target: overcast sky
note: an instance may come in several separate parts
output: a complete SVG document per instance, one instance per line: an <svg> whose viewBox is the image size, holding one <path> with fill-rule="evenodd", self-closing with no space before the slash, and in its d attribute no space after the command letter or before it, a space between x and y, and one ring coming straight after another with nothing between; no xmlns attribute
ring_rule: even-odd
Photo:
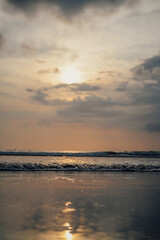
<svg viewBox="0 0 160 240"><path fill-rule="evenodd" d="M75 150L79 151L88 150L96 151L111 150L160 150L160 21L160 0L154 0L45 0L0 0L0 133L1 137L0 144L0 149L33 150Z"/></svg>

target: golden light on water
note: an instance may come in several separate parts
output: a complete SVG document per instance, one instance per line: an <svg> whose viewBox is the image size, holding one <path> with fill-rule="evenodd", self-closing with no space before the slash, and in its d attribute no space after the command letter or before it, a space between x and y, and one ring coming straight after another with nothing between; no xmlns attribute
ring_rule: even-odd
<svg viewBox="0 0 160 240"><path fill-rule="evenodd" d="M66 202L66 204L64 205L68 206L73 203L69 202Z"/></svg>
<svg viewBox="0 0 160 240"><path fill-rule="evenodd" d="M73 212L76 210L73 208L65 208L62 212L64 213Z"/></svg>
<svg viewBox="0 0 160 240"><path fill-rule="evenodd" d="M82 79L80 71L73 67L66 67L63 71L61 75L61 79L63 83L71 84L73 83L77 83L81 81L82 81Z"/></svg>
<svg viewBox="0 0 160 240"><path fill-rule="evenodd" d="M75 208L71 208L68 206L72 204L72 202L66 202L65 204L66 208L62 210L63 213L74 212L75 210Z"/></svg>
<svg viewBox="0 0 160 240"><path fill-rule="evenodd" d="M64 225L63 223L63 226L68 227L70 227L70 224L69 223L65 223Z"/></svg>
<svg viewBox="0 0 160 240"><path fill-rule="evenodd" d="M73 236L69 231L68 229L65 233L66 240L72 240L73 238Z"/></svg>
<svg viewBox="0 0 160 240"><path fill-rule="evenodd" d="M71 228L72 229L69 223L68 222L62 225L68 229L65 231L65 234L66 240L72 240L73 238L73 236L70 232Z"/></svg>
<svg viewBox="0 0 160 240"><path fill-rule="evenodd" d="M69 222L67 222L63 224L63 228L64 226L66 230L65 233L66 240L72 240L73 236L70 232L70 230L73 228L71 227ZM71 203L73 202L69 202L69 201L65 203L66 208L61 212L66 213L71 212L76 210L73 208L69 208L69 205L73 204Z"/></svg>
<svg viewBox="0 0 160 240"><path fill-rule="evenodd" d="M63 223L63 227L65 227L67 229L71 230L72 228L68 222L64 224Z"/></svg>

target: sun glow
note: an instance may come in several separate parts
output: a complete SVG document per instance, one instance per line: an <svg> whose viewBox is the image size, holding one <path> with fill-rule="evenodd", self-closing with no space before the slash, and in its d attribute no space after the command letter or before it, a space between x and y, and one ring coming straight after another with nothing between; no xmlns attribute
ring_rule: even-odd
<svg viewBox="0 0 160 240"><path fill-rule="evenodd" d="M61 75L61 79L63 83L71 84L73 83L77 83L81 81L82 80L81 77L81 73L76 69L72 67L68 67L64 69Z"/></svg>

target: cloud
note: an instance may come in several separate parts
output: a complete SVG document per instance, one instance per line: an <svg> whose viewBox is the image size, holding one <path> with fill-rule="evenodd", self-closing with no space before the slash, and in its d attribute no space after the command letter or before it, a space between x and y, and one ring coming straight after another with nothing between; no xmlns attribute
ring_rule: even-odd
<svg viewBox="0 0 160 240"><path fill-rule="evenodd" d="M79 122L83 121L85 119L96 119L100 119L98 120L104 119L111 118L116 116L117 118L121 115L122 111L123 110L114 109L113 107L118 104L111 100L112 99L106 98L106 99L99 97L95 95L86 96L85 98L78 97L71 100L61 99L47 99L48 95L40 90L39 90L31 97L32 101L41 103L41 104L54 107L58 107L57 114L58 119L60 118L62 122L64 118L67 122L67 120L74 122L74 121ZM120 103L119 103L120 106L122 104Z"/></svg>
<svg viewBox="0 0 160 240"><path fill-rule="evenodd" d="M58 74L59 73L59 69L58 68L54 68L53 71L53 73Z"/></svg>
<svg viewBox="0 0 160 240"><path fill-rule="evenodd" d="M116 91L126 91L128 86L128 81L124 81L124 82L119 83L118 88L117 86Z"/></svg>
<svg viewBox="0 0 160 240"><path fill-rule="evenodd" d="M120 7L125 5L130 7L131 6L136 2L139 0L98 0L100 1L94 0L33 0L35 1L31 0L5 0L15 8L23 11L24 12L30 12L34 10L40 6L46 4L46 5L50 5L50 7L58 7L64 14L68 15L72 14L71 15L78 13L84 9L85 7L90 6L102 7L106 7L107 9L110 13L113 12Z"/></svg>
<svg viewBox="0 0 160 240"><path fill-rule="evenodd" d="M99 71L98 74L108 74L110 76L115 76L113 75L117 74L117 72L111 71Z"/></svg>
<svg viewBox="0 0 160 240"><path fill-rule="evenodd" d="M150 69L150 70L157 67L160 67L160 54L155 56L154 56L145 60L143 64L143 65L145 68L146 69Z"/></svg>
<svg viewBox="0 0 160 240"><path fill-rule="evenodd" d="M116 104L110 99L105 99L101 97L99 97L95 95L91 95L89 96L88 96L83 99L79 97L69 102L69 106L66 108L58 111L58 116L65 119L76 120L81 121L81 119L88 118L94 118L98 119L109 118L117 116L118 117L122 111L114 109L113 106Z"/></svg>
<svg viewBox="0 0 160 240"><path fill-rule="evenodd" d="M137 80L142 83L142 86L138 89L133 90L130 92L131 98L132 98L135 105L136 106L141 106L141 113L140 115L145 124L144 125L145 130L149 131L150 132L159 132L160 130L160 54L159 54L152 57L145 59L143 62L132 69L133 75L133 79ZM143 112L143 106L147 107L149 112L147 115Z"/></svg>
<svg viewBox="0 0 160 240"><path fill-rule="evenodd" d="M53 88L64 88L70 91L77 92L93 92L98 91L102 88L101 87L96 85L92 85L85 83L77 84L79 83L75 83L71 84L59 84L52 87Z"/></svg>
<svg viewBox="0 0 160 240"><path fill-rule="evenodd" d="M87 119L89 119L94 122L95 121L107 121L107 119L110 119L114 117L117 119L123 116L123 111L122 109L118 109L117 106L126 106L126 104L128 104L123 101L116 101L108 97L105 98L97 96L94 94L88 95L90 96L81 97L79 96L70 100L57 98L52 98L51 100L49 92L52 88L45 88L37 90L27 89L26 90L26 91L32 94L30 99L34 102L36 102L46 106L55 107L57 108L53 110L56 111L57 118L53 118L55 122L56 119L62 121L78 122L87 121ZM87 83L84 87L83 84L75 84L75 86L72 86L73 84L72 83L69 87L73 88L73 91L78 90L89 90L93 91L92 86L88 87ZM69 85L65 84L60 84L53 87L60 88L65 88Z"/></svg>
<svg viewBox="0 0 160 240"><path fill-rule="evenodd" d="M38 71L38 74L58 74L59 73L59 69L57 67L53 69L42 69Z"/></svg>
<svg viewBox="0 0 160 240"><path fill-rule="evenodd" d="M28 88L25 90L28 92L33 92L35 90Z"/></svg>
<svg viewBox="0 0 160 240"><path fill-rule="evenodd" d="M135 105L136 103L143 104L154 105L154 108L156 105L157 109L160 105L160 93L159 95L160 89L160 55L157 55L147 59L141 64L132 69L133 74L133 78L142 82L142 87L139 89L134 90L136 91L132 91L132 98L134 98Z"/></svg>
<svg viewBox="0 0 160 240"><path fill-rule="evenodd" d="M4 36L0 33L0 50L2 48L5 42L5 40Z"/></svg>
<svg viewBox="0 0 160 240"><path fill-rule="evenodd" d="M45 60L41 60L37 59L36 62L42 64L47 62Z"/></svg>
<svg viewBox="0 0 160 240"><path fill-rule="evenodd" d="M34 93L42 95L43 92L47 97L47 91L50 91L54 89L62 89L67 90L73 92L95 92L101 90L101 87L97 85L93 85L85 83L78 83L68 84L62 83L64 84L59 84L48 87L45 87L41 89L35 90L29 88L25 90L29 92L34 92ZM50 73L50 71L46 70L40 71L42 71L41 74L44 73Z"/></svg>
<svg viewBox="0 0 160 240"><path fill-rule="evenodd" d="M25 43L24 42L21 46L25 54L32 53L36 51L36 47L31 44Z"/></svg>
<svg viewBox="0 0 160 240"><path fill-rule="evenodd" d="M49 69L42 69L37 72L39 74L47 74L51 73L51 70Z"/></svg>
<svg viewBox="0 0 160 240"><path fill-rule="evenodd" d="M145 60L144 61L143 63L133 68L132 71L134 75L134 78L138 80L151 80L151 79L155 80L160 81L160 54L159 54Z"/></svg>
<svg viewBox="0 0 160 240"><path fill-rule="evenodd" d="M49 106L59 106L68 104L68 101L64 99L60 100L62 99L48 99L49 96L48 93L40 89L39 90L35 90L35 91L31 89L26 89L26 91L34 93L35 94L31 96L31 100L35 102L38 102L44 105Z"/></svg>
<svg viewBox="0 0 160 240"><path fill-rule="evenodd" d="M85 83L81 84L72 84L71 86L71 90L74 91L98 91L102 88L100 86L94 85L93 86Z"/></svg>
<svg viewBox="0 0 160 240"><path fill-rule="evenodd" d="M146 59L139 65L132 69L133 77L134 78L123 81L117 81L111 84L113 85L102 86L85 83L79 83L67 84L63 83L35 90L31 89L26 89L30 94L32 101L44 105L52 107L57 117L54 118L55 121L84 122L90 122L111 127L115 126L132 129L139 129L151 132L159 131L160 115L160 79L158 80L153 73L158 68L159 60L159 55L156 56ZM144 72L136 71L140 67L141 67L150 73L150 79L146 78L144 79ZM66 96L65 91L70 91L71 95L67 94L70 99L63 99L59 97ZM138 75L139 81L134 77ZM54 98L54 92L57 97ZM76 97L72 93L76 93ZM60 96L58 91L60 89Z"/></svg>
<svg viewBox="0 0 160 240"><path fill-rule="evenodd" d="M160 121L158 122L150 123L146 125L146 130L152 132L160 132Z"/></svg>

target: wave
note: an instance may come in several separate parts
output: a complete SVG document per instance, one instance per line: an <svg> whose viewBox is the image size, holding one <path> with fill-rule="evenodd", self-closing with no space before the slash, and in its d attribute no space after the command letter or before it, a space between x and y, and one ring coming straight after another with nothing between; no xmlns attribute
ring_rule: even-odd
<svg viewBox="0 0 160 240"><path fill-rule="evenodd" d="M88 164L60 164L54 163L50 164L32 163L9 163L5 162L7 163L0 163L0 171L74 171L81 172L79 171L92 172L119 172L160 172L160 165L155 165L149 164L151 165L139 164L135 165L126 163L127 164L116 164L108 165Z"/></svg>
<svg viewBox="0 0 160 240"><path fill-rule="evenodd" d="M40 152L22 151L0 151L0 155L7 156L49 156L64 157L62 156L71 157L135 157L140 158L144 157L151 158L149 157L156 158L160 158L160 152L158 151L143 151L119 152L110 151L98 152Z"/></svg>

